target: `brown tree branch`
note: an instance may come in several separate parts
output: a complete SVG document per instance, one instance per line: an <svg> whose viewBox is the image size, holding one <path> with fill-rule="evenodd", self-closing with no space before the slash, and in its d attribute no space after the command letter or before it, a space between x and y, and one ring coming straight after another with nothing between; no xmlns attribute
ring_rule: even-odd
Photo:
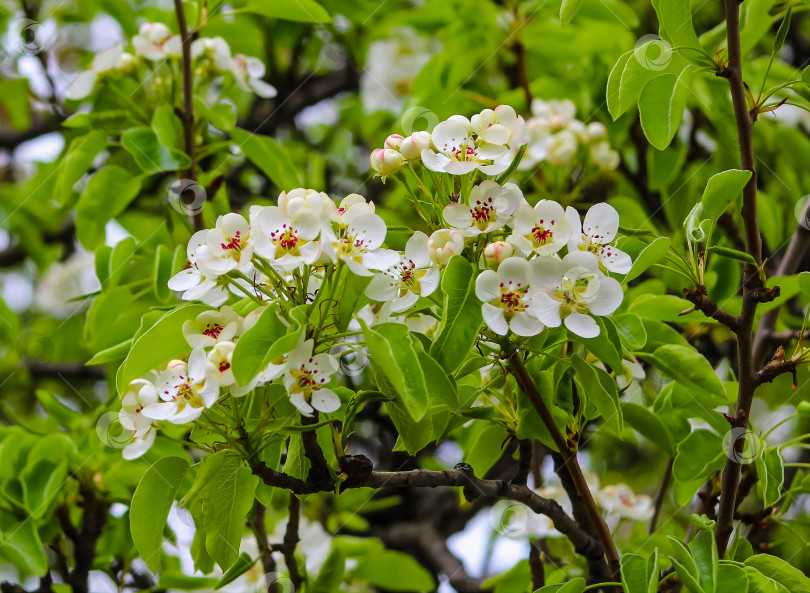
<svg viewBox="0 0 810 593"><path fill-rule="evenodd" d="M649 535L655 532L657 524L672 475L672 471L674 463L674 458L671 457L668 461L655 502L654 509L654 513L651 519L648 531Z"/></svg>
<svg viewBox="0 0 810 593"><path fill-rule="evenodd" d="M182 43L182 68L183 108L181 114L183 126L186 151L191 161L189 169L184 172L184 176L191 181L197 182L197 174L194 123L193 88L191 57L191 44L193 39L187 27L182 0L175 0L175 8L178 24L179 33ZM205 229L201 207L189 213L189 219L195 232Z"/></svg>
<svg viewBox="0 0 810 593"><path fill-rule="evenodd" d="M695 309L701 311L708 317L716 320L736 332L739 325L739 319L720 308L708 295L706 287L702 285L698 285L694 290L687 287L683 289L684 298L693 304Z"/></svg>
<svg viewBox="0 0 810 593"><path fill-rule="evenodd" d="M371 472L366 479L355 479L351 476L343 483L344 487L351 482L351 488L360 487L381 488L426 487L461 487L467 500L472 501L481 497L504 498L523 503L534 512L548 516L554 523L556 529L568 537L578 553L588 558L603 558L602 546L567 514L557 502L542 497L524 485L517 485L501 480L486 480L475 477L472 468L465 464L459 464L452 470L440 471L414 470L391 472ZM261 478L266 485L287 489L296 494L307 494L319 491L332 491L332 487L318 490L307 482L273 470L254 457L250 461L250 466L254 474Z"/></svg>
<svg viewBox="0 0 810 593"><path fill-rule="evenodd" d="M545 584L545 575L541 549L538 543L530 540L530 545L529 564L532 582L532 589L534 590L542 588Z"/></svg>
<svg viewBox="0 0 810 593"><path fill-rule="evenodd" d="M808 200L797 224L786 251L780 262L775 275L780 276L790 275L796 272L801 261L810 247L810 200ZM763 362L770 335L775 327L779 314L779 306L762 315L754 338L753 355L755 364Z"/></svg>
<svg viewBox="0 0 810 593"><path fill-rule="evenodd" d="M288 511L288 522L283 541L282 551L289 574L292 585L294 591L300 590L302 579L295 556L295 551L299 538L300 506L300 501L295 494L289 493L290 497Z"/></svg>
<svg viewBox="0 0 810 593"><path fill-rule="evenodd" d="M519 485L526 485L532 465L532 441L529 439L520 439L518 442L518 466L511 480L511 483Z"/></svg>
<svg viewBox="0 0 810 593"><path fill-rule="evenodd" d="M262 564L265 575L270 575L276 573L276 564L272 554L272 550L268 543L268 539L265 524L265 507L260 502L254 501L254 515L252 525L252 529L256 538ZM279 593L279 585L277 579L269 579L272 581L267 583L267 593Z"/></svg>
<svg viewBox="0 0 810 593"><path fill-rule="evenodd" d="M520 353L516 351L509 359L509 364L519 386L529 398L550 434L565 462L565 466L570 473L576 487L577 493L590 521L598 536L614 580L618 580L620 573L620 559L609 529L597 507L578 462L576 451L572 451L566 439L561 433L521 360Z"/></svg>
<svg viewBox="0 0 810 593"><path fill-rule="evenodd" d="M757 180L752 133L754 118L750 115L747 107L742 70L742 56L740 40L740 0L724 0L728 48L728 65L724 74L729 82L738 135L741 167L751 172L751 177L743 190L742 218L744 223L746 252L753 257L757 265L745 264L743 276L743 301L737 332L738 371L739 383L734 424L740 427L747 426L757 381L755 374L753 354L753 328L758 300L751 294L763 288L757 267L762 265L762 242L759 229L757 211ZM740 461L744 439L734 439L722 476L722 484L715 536L720 556L724 556L733 528L733 516L740 474Z"/></svg>

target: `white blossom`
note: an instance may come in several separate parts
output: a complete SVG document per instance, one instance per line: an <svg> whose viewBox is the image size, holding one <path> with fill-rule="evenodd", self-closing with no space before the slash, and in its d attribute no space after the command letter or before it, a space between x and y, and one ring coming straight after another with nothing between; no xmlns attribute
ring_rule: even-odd
<svg viewBox="0 0 810 593"><path fill-rule="evenodd" d="M570 251L581 250L595 254L601 266L611 272L625 274L629 272L632 266L632 261L628 254L615 247L614 243L619 227L619 216L615 208L606 203L598 203L591 207L586 214L582 224L578 213L573 208L568 207L565 214L572 227L572 233L568 245Z"/></svg>
<svg viewBox="0 0 810 593"><path fill-rule="evenodd" d="M623 291L618 281L602 274L599 269L599 264L595 255L587 252L576 251L568 254L561 260L550 257L537 258L531 262L537 275L537 280L544 288L534 298L535 313L544 324L550 327L557 327L562 323L573 333L584 338L592 338L598 336L601 329L591 315L603 316L613 313L621 303L623 298Z"/></svg>
<svg viewBox="0 0 810 593"><path fill-rule="evenodd" d="M325 353L313 355L314 342L310 339L300 343L296 348L287 355L287 365L284 376L284 384L292 402L301 413L307 416L311 416L315 410L326 413L331 413L340 408L341 403L337 394L325 386L339 366L331 355Z"/></svg>
<svg viewBox="0 0 810 593"><path fill-rule="evenodd" d="M503 187L494 181L486 180L472 188L466 204L458 203L450 204L443 209L443 217L448 224L461 231L464 236L473 236L494 231L501 228L507 224L521 203L525 202L523 195L519 188L513 183L507 183Z"/></svg>
<svg viewBox="0 0 810 593"><path fill-rule="evenodd" d="M551 200L541 200L533 208L527 204L519 206L512 221L513 233L508 237L508 241L525 252L533 252L540 255L548 255L555 254L567 244L571 236L572 226L565 216L565 211L561 205Z"/></svg>
<svg viewBox="0 0 810 593"><path fill-rule="evenodd" d="M391 300L391 310L395 313L405 311L415 304L419 297L427 297L435 291L439 283L439 270L436 265L432 265L429 257L428 236L417 230L407 242L404 255L397 264L387 269L382 273L374 275L365 292L370 299L383 302Z"/></svg>
<svg viewBox="0 0 810 593"><path fill-rule="evenodd" d="M180 56L182 51L182 43L179 35L173 35L166 25L159 23L145 23L140 27L138 35L132 38L132 43L136 54L152 61L157 61L172 57Z"/></svg>
<svg viewBox="0 0 810 593"><path fill-rule="evenodd" d="M519 257L511 257L502 262L496 271L486 269L477 277L475 290L477 298L483 303L482 310L484 320L489 329L500 335L506 335L509 330L520 336L532 336L538 334L545 328L535 311L534 300L539 291L530 263Z"/></svg>

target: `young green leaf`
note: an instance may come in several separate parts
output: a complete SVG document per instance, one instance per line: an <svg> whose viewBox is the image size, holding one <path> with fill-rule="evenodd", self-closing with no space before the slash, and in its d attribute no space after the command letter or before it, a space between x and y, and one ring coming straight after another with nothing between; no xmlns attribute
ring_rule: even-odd
<svg viewBox="0 0 810 593"><path fill-rule="evenodd" d="M643 130L651 145L660 150L665 150L678 130L686 105L693 66L686 66L678 75L672 74L665 74L652 79L644 87L639 98L639 111Z"/></svg>
<svg viewBox="0 0 810 593"><path fill-rule="evenodd" d="M584 0L563 0L560 10L560 18L562 26L568 25L582 6Z"/></svg>
<svg viewBox="0 0 810 593"><path fill-rule="evenodd" d="M185 475L190 465L186 459L175 457L164 457L155 462L146 472L138 485L133 496L130 513L130 525L133 541L141 557L154 572L159 568L163 541L163 532L170 509Z"/></svg>

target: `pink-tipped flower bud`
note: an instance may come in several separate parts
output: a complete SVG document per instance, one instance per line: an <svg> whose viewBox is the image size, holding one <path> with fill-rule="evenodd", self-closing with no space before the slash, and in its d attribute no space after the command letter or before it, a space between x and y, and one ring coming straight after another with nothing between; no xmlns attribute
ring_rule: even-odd
<svg viewBox="0 0 810 593"><path fill-rule="evenodd" d="M416 131L403 140L399 149L404 158L409 161L417 160L421 159L421 151L430 148L430 144L431 138L429 133L425 131Z"/></svg>
<svg viewBox="0 0 810 593"><path fill-rule="evenodd" d="M397 150L389 149L375 149L370 156L370 165L373 170L384 179L388 176L397 172L404 165L404 158Z"/></svg>
<svg viewBox="0 0 810 593"><path fill-rule="evenodd" d="M487 266L492 267L496 266L514 254L514 247L510 244L504 241L497 241L487 245L484 250L483 258Z"/></svg>
<svg viewBox="0 0 810 593"><path fill-rule="evenodd" d="M399 150L403 140L403 136L396 134L390 134L386 139L384 143L385 148Z"/></svg>

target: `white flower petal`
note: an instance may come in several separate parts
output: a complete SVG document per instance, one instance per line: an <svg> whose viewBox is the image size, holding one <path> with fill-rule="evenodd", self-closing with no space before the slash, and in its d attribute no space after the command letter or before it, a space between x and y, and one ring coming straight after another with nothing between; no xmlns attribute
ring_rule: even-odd
<svg viewBox="0 0 810 593"><path fill-rule="evenodd" d="M583 224L583 233L591 237L594 242L599 243L606 243L611 241L615 236L618 230L619 224L619 216L617 211L613 207L606 203L598 203L591 207L586 214Z"/></svg>
<svg viewBox="0 0 810 593"><path fill-rule="evenodd" d="M587 315L577 312L573 312L565 318L564 323L566 328L573 333L584 338L593 338L599 335L601 329L593 318Z"/></svg>
<svg viewBox="0 0 810 593"><path fill-rule="evenodd" d="M484 303L482 306L482 312L484 321L489 328L498 335L506 335L509 328L504 316L504 310L489 303Z"/></svg>
<svg viewBox="0 0 810 593"><path fill-rule="evenodd" d="M620 283L614 279L609 277L604 276L599 278L599 289L597 294L593 300L588 304L589 311L595 315L608 315L614 312L620 306L623 299L623 291Z"/></svg>

